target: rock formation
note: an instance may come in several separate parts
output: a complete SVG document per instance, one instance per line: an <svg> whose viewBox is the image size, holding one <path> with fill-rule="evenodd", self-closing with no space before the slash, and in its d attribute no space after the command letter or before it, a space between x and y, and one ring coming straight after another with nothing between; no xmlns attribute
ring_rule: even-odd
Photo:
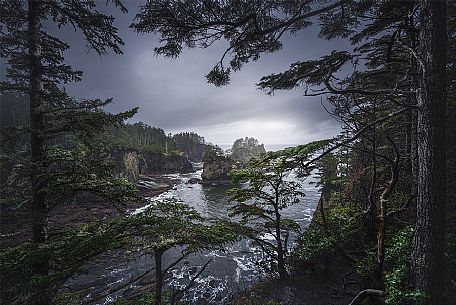
<svg viewBox="0 0 456 305"><path fill-rule="evenodd" d="M230 156L222 156L215 151L207 154L204 160L202 179L203 184L207 183L214 184L229 183L231 180L229 173L231 170L241 168L245 166L251 158L266 152L263 144L260 144L256 139L247 137L244 139L240 139L236 140L232 147Z"/></svg>
<svg viewBox="0 0 456 305"><path fill-rule="evenodd" d="M184 173L193 172L193 168L191 163L187 157L183 154L172 154L168 155L157 153L151 153L143 153L142 155L143 159L141 163L141 174L160 173Z"/></svg>
<svg viewBox="0 0 456 305"><path fill-rule="evenodd" d="M240 161L245 166L251 158L257 156L262 153L265 153L266 151L263 144L259 144L258 140L253 138L245 137L244 139L242 138L238 139L235 141L231 150L231 159L236 161Z"/></svg>
<svg viewBox="0 0 456 305"><path fill-rule="evenodd" d="M167 155L159 153L149 152L141 153L135 150L130 150L128 151L121 151L114 154L113 158L117 165L117 171L119 176L128 179L129 181L136 182L139 180L140 175L147 175L159 173L186 173L194 171L191 163L185 155L181 154L175 154Z"/></svg>
<svg viewBox="0 0 456 305"><path fill-rule="evenodd" d="M228 157L222 156L212 155L207 158L204 161L202 177L202 183L225 183L230 181L229 173L233 168L234 163L232 159Z"/></svg>

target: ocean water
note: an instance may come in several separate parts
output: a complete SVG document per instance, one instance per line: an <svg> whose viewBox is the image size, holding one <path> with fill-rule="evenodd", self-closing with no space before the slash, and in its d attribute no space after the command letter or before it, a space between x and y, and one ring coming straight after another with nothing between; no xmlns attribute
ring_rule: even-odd
<svg viewBox="0 0 456 305"><path fill-rule="evenodd" d="M249 240L243 240L229 245L223 250L205 251L193 254L176 266L172 273L172 278L167 281L166 287L177 289L185 287L189 281L207 261L211 260L210 264L184 296L183 300L190 304L224 304L232 295L249 287L267 276L257 262L264 260L263 253L259 247L252 245ZM78 273L67 281L66 285L70 291L81 291L85 297L84 304L110 304L127 289L141 289L141 283L125 284L141 275L146 271L154 268L154 260L152 255L148 254L137 257L121 252L114 252L101 255L88 262ZM156 200L174 197L193 207L203 216L210 219L227 217L227 212L231 205L226 194L228 186L211 186L196 184L186 184L190 178L200 178L202 173L201 164L196 164L199 169L196 173L167 175L180 179L180 183L171 190L149 200ZM301 198L300 202L287 208L282 211L283 216L297 221L303 230L309 225L318 202L319 192L310 181L303 181L302 189L306 196ZM163 258L164 265L170 264L180 256L180 249L176 248L167 251ZM296 236L290 236L290 246L292 247ZM297 179L294 174L290 172L290 179ZM154 277L152 272L149 277Z"/></svg>

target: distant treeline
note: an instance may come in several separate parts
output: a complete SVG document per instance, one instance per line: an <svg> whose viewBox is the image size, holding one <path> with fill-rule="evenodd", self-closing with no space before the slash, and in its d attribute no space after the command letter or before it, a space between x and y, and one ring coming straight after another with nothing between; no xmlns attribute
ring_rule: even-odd
<svg viewBox="0 0 456 305"><path fill-rule="evenodd" d="M138 122L131 124L126 123L121 126L111 126L106 128L105 132L99 135L99 142L113 149L132 149L166 154L179 153L183 152L188 155L190 160L196 162L201 161L204 154L210 151L215 151L219 154L222 150L219 147L208 142L201 136L194 132L183 132L172 135L171 132L167 134L162 128L150 126L142 122ZM21 95L7 94L2 94L0 101L0 126L4 131L9 129L26 128L29 124L29 107L27 97ZM17 133L13 133L17 135L8 139L17 143L9 143L9 147L19 145L20 141L22 147L29 145L29 138L18 138ZM74 140L67 137L59 139L63 143L68 143ZM2 135L3 141L8 138L7 134Z"/></svg>
<svg viewBox="0 0 456 305"><path fill-rule="evenodd" d="M167 154L182 152L189 156L189 160L197 162L202 160L204 154L212 150L218 151L222 150L215 145L208 142L201 136L194 132L183 132L172 135L171 133L167 134L163 129L156 127L152 127L142 122L131 124L126 124L119 128L111 127L103 136L108 139L117 147L140 150L143 150Z"/></svg>

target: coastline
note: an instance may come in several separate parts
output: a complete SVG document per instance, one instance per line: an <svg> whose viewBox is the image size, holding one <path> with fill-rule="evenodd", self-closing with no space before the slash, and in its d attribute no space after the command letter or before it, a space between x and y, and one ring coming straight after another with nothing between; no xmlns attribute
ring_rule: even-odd
<svg viewBox="0 0 456 305"><path fill-rule="evenodd" d="M118 206L93 196L80 196L75 202L68 204L55 207L50 211L49 220L49 235L51 236L56 234L61 230L68 227L72 228L98 220L106 219L127 214L129 210L139 208L144 205L144 202L134 202L128 203L122 206ZM0 230L0 246L4 247L11 246L15 246L30 240L32 235L31 227L27 217L18 218L13 215L5 213L2 217ZM154 189L138 186L138 194L143 197L155 197L173 188L180 180L175 178L165 177L167 176L158 173L146 176L166 186Z"/></svg>

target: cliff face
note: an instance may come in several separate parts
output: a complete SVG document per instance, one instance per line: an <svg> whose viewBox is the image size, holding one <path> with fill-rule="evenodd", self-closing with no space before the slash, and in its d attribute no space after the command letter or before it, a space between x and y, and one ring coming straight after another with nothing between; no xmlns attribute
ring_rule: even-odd
<svg viewBox="0 0 456 305"><path fill-rule="evenodd" d="M222 156L212 156L204 161L202 177L204 182L226 182L230 181L229 172L233 169L234 161L228 157Z"/></svg>
<svg viewBox="0 0 456 305"><path fill-rule="evenodd" d="M120 171L120 176L130 181L135 181L139 180L140 170L140 164L139 162L140 158L137 152L135 151L129 151L124 153L122 157L122 161Z"/></svg>
<svg viewBox="0 0 456 305"><path fill-rule="evenodd" d="M154 153L150 152L142 153L132 150L133 151L120 152L116 154L115 158L118 165L119 176L123 177L131 181L138 181L140 175L147 175L157 173L183 173L192 172L193 168L191 163L185 155L166 155L158 153Z"/></svg>
<svg viewBox="0 0 456 305"><path fill-rule="evenodd" d="M167 155L156 153L145 153L141 155L142 159L140 163L141 167L141 174L162 173L186 173L194 171L191 163L188 158L184 155L179 155L175 154L171 155Z"/></svg>

